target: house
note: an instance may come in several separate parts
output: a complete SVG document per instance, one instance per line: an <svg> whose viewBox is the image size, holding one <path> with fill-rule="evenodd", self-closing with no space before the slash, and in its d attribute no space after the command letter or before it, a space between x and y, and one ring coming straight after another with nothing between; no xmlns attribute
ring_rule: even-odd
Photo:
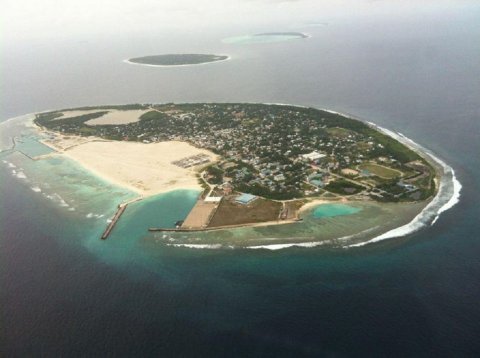
<svg viewBox="0 0 480 358"><path fill-rule="evenodd" d="M209 196L204 199L204 202L220 202L222 199L222 197L220 196Z"/></svg>
<svg viewBox="0 0 480 358"><path fill-rule="evenodd" d="M312 151L311 153L304 154L303 153L302 158L310 161L313 161L326 157L326 154L320 153L316 151Z"/></svg>

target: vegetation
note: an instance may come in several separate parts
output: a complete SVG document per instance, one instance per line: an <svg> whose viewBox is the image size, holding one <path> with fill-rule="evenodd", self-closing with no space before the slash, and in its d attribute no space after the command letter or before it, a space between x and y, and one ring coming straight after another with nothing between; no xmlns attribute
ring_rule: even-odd
<svg viewBox="0 0 480 358"><path fill-rule="evenodd" d="M223 181L223 177L224 171L219 168L215 165L208 166L205 170L208 176L208 182L212 184L221 184Z"/></svg>
<svg viewBox="0 0 480 358"><path fill-rule="evenodd" d="M36 123L47 128L68 133L73 133L81 135L92 135L96 133L96 132L93 128L85 126L85 122L105 115L109 111L99 111L74 117L70 117L62 119L55 119L61 116L61 113L47 113L44 115L41 114L36 116Z"/></svg>
<svg viewBox="0 0 480 358"><path fill-rule="evenodd" d="M129 59L129 62L141 64L167 66L184 65L197 64L220 61L228 58L228 56L208 54L165 54L163 55L157 55L140 57Z"/></svg>
<svg viewBox="0 0 480 358"><path fill-rule="evenodd" d="M415 152L396 140L357 120L317 109L282 105L225 103L174 104L170 103L159 105L132 105L117 107L124 109L151 108L137 122L121 125L86 125L87 120L99 117L112 107L84 107L100 111L72 118L58 119L61 111L37 114L36 123L50 129L68 134L91 135L109 139L150 142L174 140L186 141L198 147L207 149L221 156L222 160L218 165L207 168L207 181L214 186L228 180L235 190L271 199L284 200L316 195L320 192L349 195L362 193L384 201L414 201L428 198L436 191L432 181L435 175L434 169ZM363 169L368 169L369 174L348 175L349 170Z"/></svg>
<svg viewBox="0 0 480 358"><path fill-rule="evenodd" d="M381 165L370 163L361 164L358 168L362 170L366 170L371 173L380 177L390 179L399 177L402 173L400 171L389 168Z"/></svg>
<svg viewBox="0 0 480 358"><path fill-rule="evenodd" d="M327 190L334 193L345 195L350 195L358 193L365 189L364 187L347 180L343 179L339 179L329 183L325 188Z"/></svg>

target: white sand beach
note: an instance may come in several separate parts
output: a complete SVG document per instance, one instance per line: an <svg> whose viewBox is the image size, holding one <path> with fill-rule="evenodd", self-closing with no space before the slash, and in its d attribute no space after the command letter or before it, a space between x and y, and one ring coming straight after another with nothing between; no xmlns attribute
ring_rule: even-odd
<svg viewBox="0 0 480 358"><path fill-rule="evenodd" d="M327 198L318 199L314 199L308 202L301 206L300 210L299 208L299 213L301 213L313 208L317 207L317 206L325 204L338 203L348 203L349 201L350 200L344 197L334 197L336 198L332 198L326 199Z"/></svg>
<svg viewBox="0 0 480 358"><path fill-rule="evenodd" d="M193 167L185 169L175 165L171 162L195 155L204 154L208 156L212 162L219 158L207 150L197 148L185 142L173 141L146 144L136 142L92 140L83 142L59 151L60 155L64 155L76 161L93 173L117 185L126 187L144 197L177 189L192 189L201 190L196 175L198 168ZM63 147L60 143L56 142L57 149ZM67 140L71 142L71 137Z"/></svg>

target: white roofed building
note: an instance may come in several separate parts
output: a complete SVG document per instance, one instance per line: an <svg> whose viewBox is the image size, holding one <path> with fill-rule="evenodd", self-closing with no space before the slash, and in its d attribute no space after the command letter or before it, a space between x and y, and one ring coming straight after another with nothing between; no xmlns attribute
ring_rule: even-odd
<svg viewBox="0 0 480 358"><path fill-rule="evenodd" d="M326 157L326 154L320 153L316 151L311 151L313 152L301 155L302 158L307 160L314 161Z"/></svg>

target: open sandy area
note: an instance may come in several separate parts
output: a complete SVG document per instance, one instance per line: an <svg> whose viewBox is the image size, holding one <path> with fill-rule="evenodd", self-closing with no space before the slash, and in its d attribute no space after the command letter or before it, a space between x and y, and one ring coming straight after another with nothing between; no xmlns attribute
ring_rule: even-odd
<svg viewBox="0 0 480 358"><path fill-rule="evenodd" d="M84 144L91 141L103 141L103 139L96 138L91 136L87 137L73 136L59 134L54 132L45 131L43 132L47 134L47 138L40 140L40 142L56 151L61 152L67 150L72 147Z"/></svg>
<svg viewBox="0 0 480 358"><path fill-rule="evenodd" d="M101 117L89 120L84 124L91 125L116 125L127 124L137 122L140 120L140 116L151 110L130 110L122 111L116 110L112 110L107 113Z"/></svg>
<svg viewBox="0 0 480 358"><path fill-rule="evenodd" d="M61 112L62 114L62 116L56 118L53 120L58 120L67 118L71 118L80 116L93 113L101 112L104 110L97 109L93 109L91 110L70 110Z"/></svg>
<svg viewBox="0 0 480 358"><path fill-rule="evenodd" d="M208 155L212 161L217 160L217 156L207 150L199 149L185 142L174 141L146 144L134 142L118 141L91 141L71 147L60 153L78 162L87 169L107 180L120 186L126 187L138 193L144 197L177 189L201 189L196 176L196 168L180 168L170 162L201 153Z"/></svg>
<svg viewBox="0 0 480 358"><path fill-rule="evenodd" d="M201 201L198 201L186 218L182 226L182 229L186 228L187 229L199 229L207 227L208 223L209 223L211 218L218 206L218 203L213 203Z"/></svg>
<svg viewBox="0 0 480 358"><path fill-rule="evenodd" d="M57 120L76 117L88 114L109 111L102 116L98 118L92 119L84 123L88 125L118 125L132 123L140 121L140 116L149 111L149 109L145 110L111 110L95 109L91 110L76 110L66 111L62 112L62 116L54 119Z"/></svg>

